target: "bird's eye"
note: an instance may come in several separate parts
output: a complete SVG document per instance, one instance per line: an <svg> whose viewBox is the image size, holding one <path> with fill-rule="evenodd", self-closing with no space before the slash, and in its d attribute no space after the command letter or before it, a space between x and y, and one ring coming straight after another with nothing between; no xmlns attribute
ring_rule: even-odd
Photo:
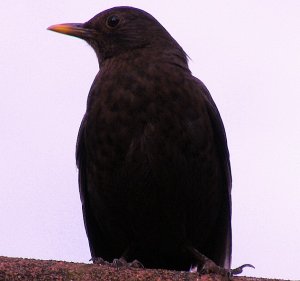
<svg viewBox="0 0 300 281"><path fill-rule="evenodd" d="M120 21L119 17L116 16L116 15L112 15L108 17L106 21L106 25L110 28L113 28L117 26Z"/></svg>

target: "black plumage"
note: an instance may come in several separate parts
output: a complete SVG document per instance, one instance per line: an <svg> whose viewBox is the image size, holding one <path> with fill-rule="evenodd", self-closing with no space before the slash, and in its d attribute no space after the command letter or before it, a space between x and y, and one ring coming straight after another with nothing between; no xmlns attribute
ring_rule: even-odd
<svg viewBox="0 0 300 281"><path fill-rule="evenodd" d="M187 57L184 51L165 29L149 14L133 7L117 7L102 12L83 24L65 24L52 26L48 29L82 38L90 44L97 54L100 69L91 87L88 98L86 111L79 131L76 156L79 173L79 185L85 225L90 247L92 258L100 257L110 262L117 258L124 257L127 261L138 260L146 267L186 270L195 265L201 268L205 264L201 260L199 252L212 260L221 267L230 268L231 254L231 171L225 131L219 112L209 92L202 82L193 76L188 68Z"/></svg>

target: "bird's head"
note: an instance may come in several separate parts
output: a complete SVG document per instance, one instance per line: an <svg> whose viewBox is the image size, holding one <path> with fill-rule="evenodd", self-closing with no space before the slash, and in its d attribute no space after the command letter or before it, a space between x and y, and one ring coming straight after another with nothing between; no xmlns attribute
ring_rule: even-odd
<svg viewBox="0 0 300 281"><path fill-rule="evenodd" d="M98 14L88 21L84 23L70 23L54 25L47 29L80 38L88 42L96 52L100 64L105 59L117 56L126 52L131 52L136 49L144 48L156 50L158 52L173 52L182 57L186 62L186 55L180 46L157 20L149 14L142 10L131 7L114 7Z"/></svg>

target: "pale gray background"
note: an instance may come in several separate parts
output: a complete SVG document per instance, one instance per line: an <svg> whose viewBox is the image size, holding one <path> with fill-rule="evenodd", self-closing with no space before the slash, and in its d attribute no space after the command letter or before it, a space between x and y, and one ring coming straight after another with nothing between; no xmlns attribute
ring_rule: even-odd
<svg viewBox="0 0 300 281"><path fill-rule="evenodd" d="M1 92L0 113L0 171L1 175L0 230L0 255L87 262L90 256L83 224L77 184L77 171L74 158L75 144L79 125L84 112L87 94L98 68L96 58L91 48L84 41L45 30L49 25L66 22L84 22L102 10L117 5L132 5L146 10L156 17L177 40L191 58L190 66L195 76L199 77L208 87L219 108L226 127L231 155L233 175L233 267L246 263L254 263L256 270L245 270L247 275L300 279L300 171L300 131L299 95L300 85L300 0L293 0L169 1L156 0L148 1L120 1L28 0L24 1L0 0L1 28L0 39Z"/></svg>

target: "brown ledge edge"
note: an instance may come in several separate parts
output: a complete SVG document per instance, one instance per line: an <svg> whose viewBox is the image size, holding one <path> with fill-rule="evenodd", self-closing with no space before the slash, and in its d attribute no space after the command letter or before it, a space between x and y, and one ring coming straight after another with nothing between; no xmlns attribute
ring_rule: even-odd
<svg viewBox="0 0 300 281"><path fill-rule="evenodd" d="M90 264L68 262L49 260L43 260L3 257L0 256L0 280L9 281L14 281L18 280L27 281L35 281L33 280L42 281L46 280L49 281L55 280L68 281L91 281L106 281L110 280L117 281L172 281L224 281L230 280L226 277L217 275L200 275L197 273L181 272L164 270L148 269L132 269L124 268L118 269L107 266ZM272 279L245 277L233 277L233 281L263 281L280 280L278 279Z"/></svg>

